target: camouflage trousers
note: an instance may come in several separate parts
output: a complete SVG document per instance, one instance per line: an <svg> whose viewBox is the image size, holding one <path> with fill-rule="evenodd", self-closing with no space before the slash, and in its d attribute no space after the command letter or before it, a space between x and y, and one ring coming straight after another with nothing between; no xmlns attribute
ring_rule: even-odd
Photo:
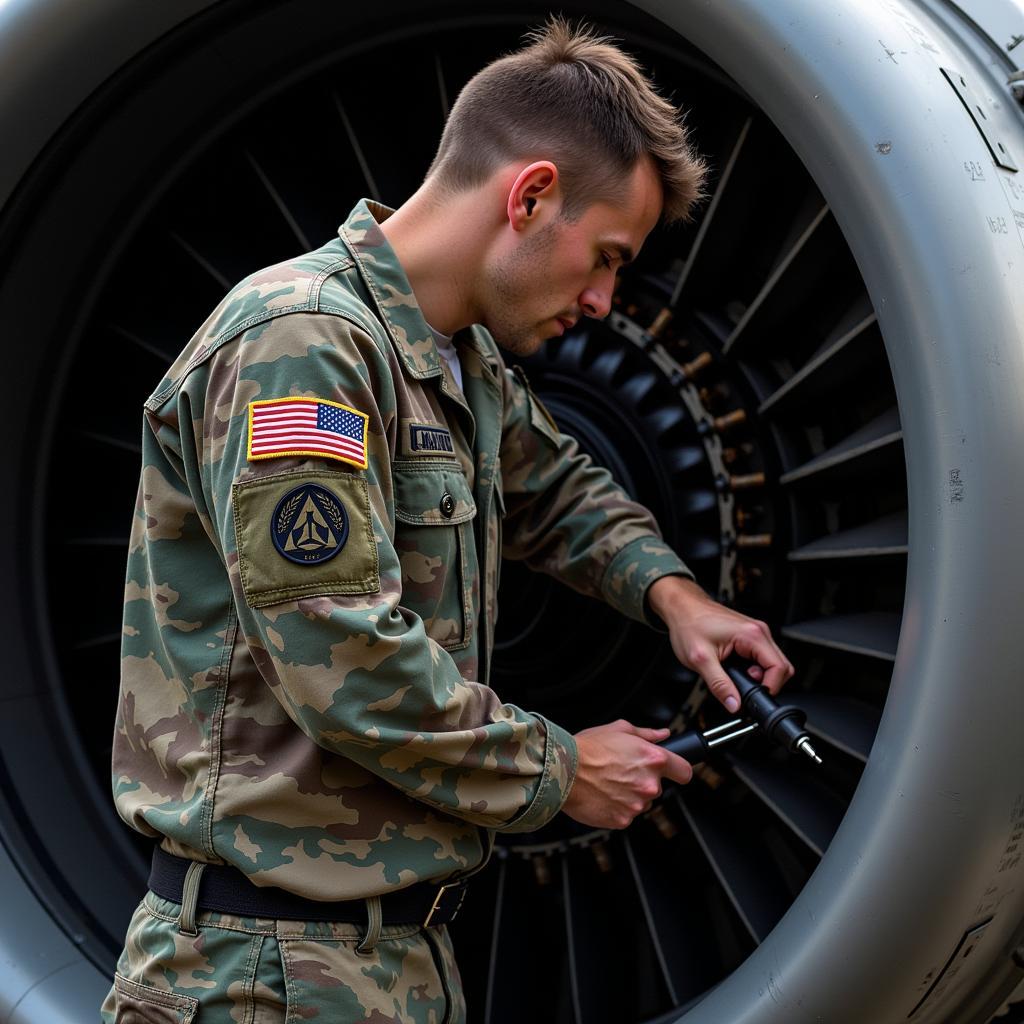
<svg viewBox="0 0 1024 1024"><path fill-rule="evenodd" d="M100 1010L103 1024L295 1024L316 1020L329 1024L465 1024L465 1005L461 981L446 926L382 925L374 943L366 925L267 919L200 911L189 921L179 905L148 892L133 914L111 988Z"/></svg>

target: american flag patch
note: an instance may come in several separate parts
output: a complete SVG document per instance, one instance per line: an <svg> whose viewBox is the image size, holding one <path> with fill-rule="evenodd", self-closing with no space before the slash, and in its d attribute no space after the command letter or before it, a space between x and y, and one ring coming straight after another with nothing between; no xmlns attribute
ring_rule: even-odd
<svg viewBox="0 0 1024 1024"><path fill-rule="evenodd" d="M249 461L289 455L310 455L337 459L363 469L367 468L366 451L366 434L368 415L345 405L317 398L291 397L249 403L248 456Z"/></svg>

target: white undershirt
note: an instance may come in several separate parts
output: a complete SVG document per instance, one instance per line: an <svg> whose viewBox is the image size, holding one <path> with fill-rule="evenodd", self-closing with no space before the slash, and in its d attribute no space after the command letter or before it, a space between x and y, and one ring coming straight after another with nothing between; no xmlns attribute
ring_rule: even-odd
<svg viewBox="0 0 1024 1024"><path fill-rule="evenodd" d="M450 370L460 391L462 390L463 382L460 361L451 336L445 336L428 324L433 335L439 355L444 359Z"/></svg>

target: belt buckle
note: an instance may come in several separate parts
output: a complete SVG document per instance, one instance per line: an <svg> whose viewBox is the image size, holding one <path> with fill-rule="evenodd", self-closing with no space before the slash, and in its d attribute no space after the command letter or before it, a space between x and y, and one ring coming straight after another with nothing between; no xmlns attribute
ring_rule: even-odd
<svg viewBox="0 0 1024 1024"><path fill-rule="evenodd" d="M459 890L458 900L448 921L454 920L461 906L465 893L466 887L463 881L443 885L439 888L432 905L420 927L426 928L430 926L435 913L443 909L442 905L446 898L446 893L450 890Z"/></svg>

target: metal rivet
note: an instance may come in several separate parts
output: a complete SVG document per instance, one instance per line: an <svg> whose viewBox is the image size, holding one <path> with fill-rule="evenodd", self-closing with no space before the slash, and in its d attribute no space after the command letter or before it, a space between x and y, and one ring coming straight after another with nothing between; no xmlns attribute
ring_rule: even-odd
<svg viewBox="0 0 1024 1024"><path fill-rule="evenodd" d="M551 872L547 855L542 854L531 857L535 873L537 884L544 886L551 884Z"/></svg>
<svg viewBox="0 0 1024 1024"><path fill-rule="evenodd" d="M455 508L455 502L451 494L446 490L442 496L439 503L439 508L441 513L447 520L453 516Z"/></svg>
<svg viewBox="0 0 1024 1024"><path fill-rule="evenodd" d="M598 867L602 873L607 873L611 871L612 865L607 846L602 842L598 841L593 843L590 847Z"/></svg>
<svg viewBox="0 0 1024 1024"><path fill-rule="evenodd" d="M649 813L649 817L663 838L670 839L678 833L678 828L674 822L669 818L662 806L654 806Z"/></svg>

